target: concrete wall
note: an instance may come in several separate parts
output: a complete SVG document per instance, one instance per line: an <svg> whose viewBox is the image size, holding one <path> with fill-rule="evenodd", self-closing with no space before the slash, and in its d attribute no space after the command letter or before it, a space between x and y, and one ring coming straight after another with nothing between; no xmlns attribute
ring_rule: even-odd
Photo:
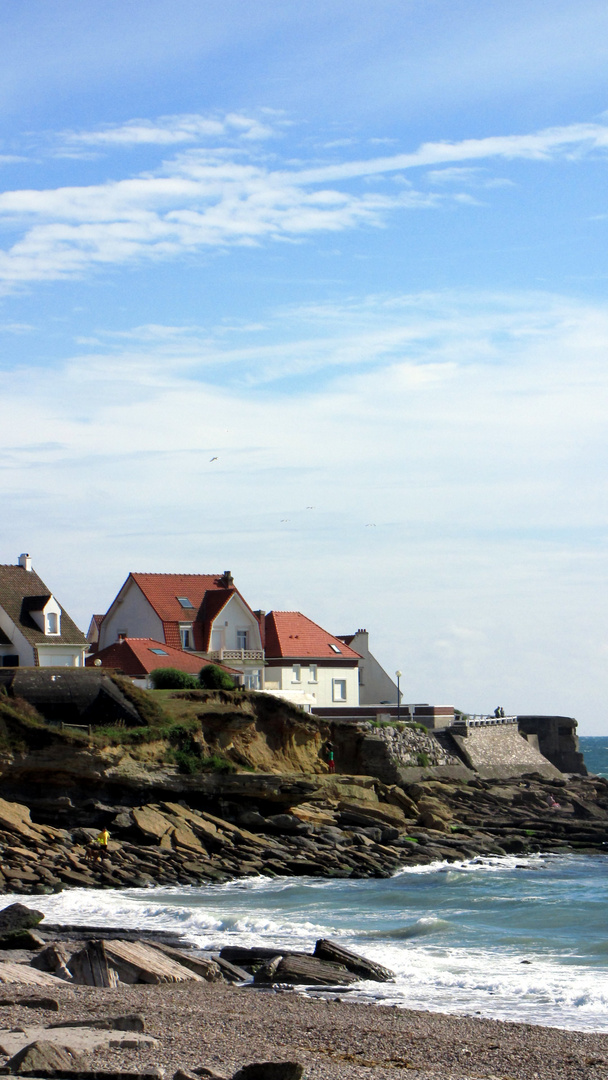
<svg viewBox="0 0 608 1080"><path fill-rule="evenodd" d="M506 778L536 771L548 777L561 775L559 770L519 733L517 725L513 723L502 726L491 726L467 729L466 736L450 730L449 735L460 751L463 762L483 778Z"/></svg>
<svg viewBox="0 0 608 1080"><path fill-rule="evenodd" d="M577 734L577 723L574 718L559 716L523 715L517 717L519 729L530 738L536 738L541 752L544 756L563 772L586 775L587 771L583 756L580 752Z"/></svg>

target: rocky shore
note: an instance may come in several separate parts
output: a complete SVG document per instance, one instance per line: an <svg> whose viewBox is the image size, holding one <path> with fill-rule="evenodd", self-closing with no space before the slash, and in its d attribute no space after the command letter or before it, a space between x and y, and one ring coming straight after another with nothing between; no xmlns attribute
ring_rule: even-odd
<svg viewBox="0 0 608 1080"><path fill-rule="evenodd" d="M65 796L52 800L33 799L30 806L0 798L0 893L44 894L75 886L116 888L213 883L244 876L387 877L401 867L440 861L454 862L484 855L525 854L533 852L606 852L608 839L608 781L598 777L543 778L536 773L510 780L453 781L429 778L405 786L387 785L371 777L243 774L215 778L183 792L186 798L133 805L86 800L75 802ZM107 858L91 861L86 848L103 827L111 832ZM200 809L201 800L215 811Z"/></svg>
<svg viewBox="0 0 608 1080"><path fill-rule="evenodd" d="M314 954L267 955L273 950L225 949L216 957L168 944L164 934L135 935L116 930L91 940L87 930L44 928L41 915L19 903L0 910L0 930L34 934L29 949L0 950L0 1074L84 1080L190 1080L201 1076L213 1080L351 1080L372 1074L378 1080L401 1074L425 1080L568 1080L603 1076L608 1065L608 1035L579 1033L468 1017L454 1017L393 1007L348 1002L347 990L361 979L389 982L392 973L330 941L318 941ZM305 993L293 993L298 983L305 985ZM236 959L247 965L246 971L231 962Z"/></svg>

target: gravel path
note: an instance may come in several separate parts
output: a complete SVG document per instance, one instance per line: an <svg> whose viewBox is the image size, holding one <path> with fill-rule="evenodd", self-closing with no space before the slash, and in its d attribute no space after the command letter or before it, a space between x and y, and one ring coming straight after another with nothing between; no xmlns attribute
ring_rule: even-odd
<svg viewBox="0 0 608 1080"><path fill-rule="evenodd" d="M31 988L3 986L0 993L0 1026L4 1029L34 1022L94 1018L138 1011L145 1019L146 1032L158 1038L160 1046L152 1051L118 1050L95 1053L94 1067L98 1069L164 1066L169 1079L177 1068L205 1065L228 1077L239 1067L255 1060L300 1060L308 1080L396 1079L401 1076L418 1080L589 1080L608 1076L608 1035L570 1032L549 1028L351 1003L344 999L309 1000L293 992L258 991L214 984L183 984L159 986L121 986L114 990L62 987L54 996L60 999L60 1014L34 1012L18 1005L2 1006L4 1000L32 997Z"/></svg>

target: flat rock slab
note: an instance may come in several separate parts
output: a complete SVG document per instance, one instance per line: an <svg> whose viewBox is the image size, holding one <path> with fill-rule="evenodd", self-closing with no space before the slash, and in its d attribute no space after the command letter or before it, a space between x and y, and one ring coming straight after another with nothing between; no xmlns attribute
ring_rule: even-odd
<svg viewBox="0 0 608 1080"><path fill-rule="evenodd" d="M150 946L140 943L120 941L105 942L105 952L108 962L118 973L120 981L128 983L142 982L151 984L174 983L189 981L203 981L201 976Z"/></svg>
<svg viewBox="0 0 608 1080"><path fill-rule="evenodd" d="M42 1026L29 1026L20 1031L0 1030L0 1051L8 1057L12 1057L25 1047L35 1042L47 1042L76 1054L91 1052L100 1049L114 1048L119 1049L134 1049L158 1046L158 1041L151 1036L131 1031L125 1032L88 1027L76 1027L49 1028Z"/></svg>
<svg viewBox="0 0 608 1080"><path fill-rule="evenodd" d="M58 988L57 987L60 982L54 975L39 971L23 964L7 962L0 962L0 984L4 983L33 985Z"/></svg>

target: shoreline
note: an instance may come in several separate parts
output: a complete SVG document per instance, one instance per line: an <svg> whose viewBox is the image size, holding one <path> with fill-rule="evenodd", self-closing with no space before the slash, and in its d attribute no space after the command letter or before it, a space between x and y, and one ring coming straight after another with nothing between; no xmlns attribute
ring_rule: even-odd
<svg viewBox="0 0 608 1080"><path fill-rule="evenodd" d="M225 1077L252 1061L299 1061L304 1067L306 1080L352 1080L373 1076L375 1080L394 1080L399 1074L422 1080L574 1080L604 1075L608 1060L608 1035L519 1023L351 1002L342 997L314 1001L301 994L282 991L250 992L230 985L207 984L163 986L122 985L115 989L58 986L60 1020L79 1021L133 1011L144 1017L145 1032L159 1040L156 1048L95 1051L94 1069L141 1069L162 1066L168 1079L179 1068L189 1069L204 1066ZM0 987L0 1006L3 1028L32 1022L31 1010L18 1005L2 1006L3 1000L31 997L31 988Z"/></svg>

